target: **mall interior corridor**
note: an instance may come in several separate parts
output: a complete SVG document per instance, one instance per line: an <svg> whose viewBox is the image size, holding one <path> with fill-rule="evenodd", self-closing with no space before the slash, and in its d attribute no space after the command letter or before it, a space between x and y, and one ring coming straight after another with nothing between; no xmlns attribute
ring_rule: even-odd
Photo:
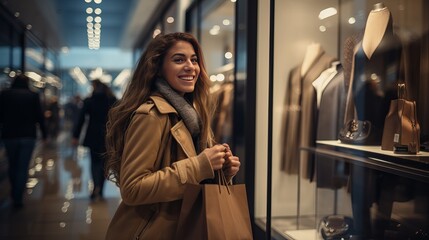
<svg viewBox="0 0 429 240"><path fill-rule="evenodd" d="M23 207L18 209L13 207L9 198L9 185L7 173L7 160L2 146L0 156L0 240L22 240L26 239L39 240L55 240L84 239L93 240L104 239L105 233L109 223L120 201L118 188L111 182L105 182L104 198L91 201L89 196L93 185L90 174L90 158L89 151L82 146L76 147L71 146L70 130L63 129L56 139L45 142L47 143L38 142L30 166L26 192Z"/></svg>

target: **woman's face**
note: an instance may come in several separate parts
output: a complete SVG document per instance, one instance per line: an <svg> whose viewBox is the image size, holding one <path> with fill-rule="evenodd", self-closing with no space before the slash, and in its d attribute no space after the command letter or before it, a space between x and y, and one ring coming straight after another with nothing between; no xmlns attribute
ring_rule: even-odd
<svg viewBox="0 0 429 240"><path fill-rule="evenodd" d="M189 93L194 91L195 85L199 75L200 69L198 59L193 47L189 42L183 41L179 41L169 49L166 54L163 62L162 71L162 75L173 89L183 96L185 93Z"/></svg>

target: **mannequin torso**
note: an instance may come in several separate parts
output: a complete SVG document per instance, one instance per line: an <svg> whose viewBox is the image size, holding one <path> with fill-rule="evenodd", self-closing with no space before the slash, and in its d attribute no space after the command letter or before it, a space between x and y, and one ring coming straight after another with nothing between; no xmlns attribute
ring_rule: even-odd
<svg viewBox="0 0 429 240"><path fill-rule="evenodd" d="M352 94L356 111L357 120L368 121L372 124L370 139L364 144L377 145L381 144L381 136L385 118L388 111L391 100L396 98L396 88L399 77L402 47L399 38L394 34L391 14L387 8L383 7L370 12L361 44L358 45L354 57L354 61L352 81Z"/></svg>
<svg viewBox="0 0 429 240"><path fill-rule="evenodd" d="M390 11L385 7L383 8L378 8L371 11L368 17L362 42L362 47L369 60L380 43L384 35L388 29L387 29L390 17Z"/></svg>
<svg viewBox="0 0 429 240"><path fill-rule="evenodd" d="M301 76L304 76L315 60L323 51L323 50L320 44L318 43L311 43L311 44L307 46L306 51L303 62L301 68Z"/></svg>

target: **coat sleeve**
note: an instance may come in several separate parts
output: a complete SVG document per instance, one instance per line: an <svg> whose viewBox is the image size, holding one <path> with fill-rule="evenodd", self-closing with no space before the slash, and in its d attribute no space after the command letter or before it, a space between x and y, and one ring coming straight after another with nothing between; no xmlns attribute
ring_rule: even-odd
<svg viewBox="0 0 429 240"><path fill-rule="evenodd" d="M120 173L120 189L123 202L128 205L136 205L174 201L182 198L186 183L193 183L197 184L203 180L214 176L212 168L208 159L204 153L185 159L177 161L171 158L172 165L157 170L155 166L162 153L163 149L171 150L169 145L165 148L161 148L161 144L166 144L166 139L170 134L168 115L150 114L135 114L126 133L125 144L121 165Z"/></svg>

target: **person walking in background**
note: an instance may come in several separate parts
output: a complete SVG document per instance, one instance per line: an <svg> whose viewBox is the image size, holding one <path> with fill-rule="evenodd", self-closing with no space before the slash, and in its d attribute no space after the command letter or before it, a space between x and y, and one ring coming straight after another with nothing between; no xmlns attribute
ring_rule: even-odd
<svg viewBox="0 0 429 240"><path fill-rule="evenodd" d="M22 73L13 79L10 89L3 90L0 94L0 115L1 135L5 148L8 161L8 172L11 189L11 196L14 207L19 208L23 207L23 198L27 183L29 166L35 146L37 138L37 126L39 126L44 142L47 137L41 101L38 93L32 91L29 87L30 79Z"/></svg>
<svg viewBox="0 0 429 240"><path fill-rule="evenodd" d="M63 125L65 130L70 131L72 131L77 122L80 110L82 107L82 101L79 95L75 95L70 98L70 99L64 106L64 123Z"/></svg>
<svg viewBox="0 0 429 240"><path fill-rule="evenodd" d="M141 58L129 85L122 98L110 111L106 139L108 159L106 167L106 174L110 174L110 179L115 181L120 188L122 200L108 228L106 239L174 239L186 183L197 183L213 180L216 170L222 170L229 182L239 170L240 162L238 157L233 155L227 144L215 144L210 126L214 108L210 99L210 82L205 67L202 50L196 39L188 33L172 33L155 37Z"/></svg>
<svg viewBox="0 0 429 240"><path fill-rule="evenodd" d="M94 186L90 197L92 201L103 197L103 189L105 180L104 171L104 167L105 161L104 154L106 150L105 143L105 133L108 111L117 100L110 88L99 80L95 78L92 82L93 91L92 95L84 100L82 109L80 111L77 123L74 127L73 132L72 144L76 146L79 144L79 140L86 118L89 118L83 142L83 146L88 147L90 151L91 159L91 173Z"/></svg>

